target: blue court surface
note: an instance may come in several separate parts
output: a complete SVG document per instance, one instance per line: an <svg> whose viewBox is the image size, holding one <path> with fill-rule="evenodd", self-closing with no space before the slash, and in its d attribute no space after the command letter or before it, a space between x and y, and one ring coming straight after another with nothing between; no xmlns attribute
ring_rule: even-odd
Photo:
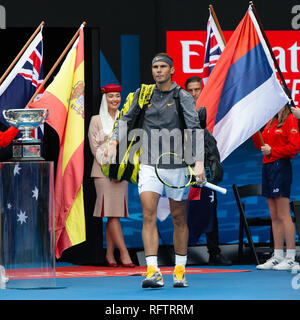
<svg viewBox="0 0 300 320"><path fill-rule="evenodd" d="M117 301L128 300L132 301L137 300L152 300L157 302L166 300L170 301L199 300L300 300L300 273L294 273L287 271L257 271L254 265L236 265L228 267L210 267L204 266L188 268L235 270L249 270L245 272L217 272L190 274L186 275L189 284L189 288L172 288L172 275L168 274L164 275L165 287L158 289L142 289L141 286L142 275L97 277L90 276L86 277L78 277L56 278L56 288L40 289L4 289L0 290L0 300L104 300Z"/></svg>

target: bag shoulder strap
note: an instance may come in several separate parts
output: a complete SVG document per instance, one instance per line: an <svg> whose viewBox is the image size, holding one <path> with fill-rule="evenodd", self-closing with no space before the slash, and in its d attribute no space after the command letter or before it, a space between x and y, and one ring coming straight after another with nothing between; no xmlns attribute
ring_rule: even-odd
<svg viewBox="0 0 300 320"><path fill-rule="evenodd" d="M129 109L131 105L133 100L134 94L133 92L130 92L126 98L125 102L120 112L119 113L118 118L116 119L121 119L127 112Z"/></svg>
<svg viewBox="0 0 300 320"><path fill-rule="evenodd" d="M142 84L139 94L138 103L141 109L144 107L142 106L149 104L150 101L152 96L155 85L153 84L150 85Z"/></svg>
<svg viewBox="0 0 300 320"><path fill-rule="evenodd" d="M149 85L143 84L142 85L140 89L138 100L138 105L140 108L137 107L136 116L136 118L133 125L133 128L141 128L143 123L144 118L145 110L144 106L149 104L154 90L155 85L153 84Z"/></svg>
<svg viewBox="0 0 300 320"><path fill-rule="evenodd" d="M183 113L183 109L180 102L180 91L183 89L179 86L177 86L174 90L173 97L175 101L176 108L179 118L180 124L180 128L182 131L187 128L186 127L186 126Z"/></svg>
<svg viewBox="0 0 300 320"><path fill-rule="evenodd" d="M138 115L143 108L143 106L149 104L150 101L152 96L155 85L154 84L150 85L142 84L141 88L139 90L138 105L141 107L136 110L136 116ZM130 107L132 103L134 96L135 92L130 92L127 96L124 104L114 124L113 130L114 130L116 126L118 121L126 114Z"/></svg>

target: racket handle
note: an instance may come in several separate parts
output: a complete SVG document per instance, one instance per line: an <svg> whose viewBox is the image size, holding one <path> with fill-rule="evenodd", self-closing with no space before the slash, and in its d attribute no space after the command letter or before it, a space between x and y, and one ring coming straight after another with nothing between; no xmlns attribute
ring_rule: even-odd
<svg viewBox="0 0 300 320"><path fill-rule="evenodd" d="M204 186L215 191L219 192L223 194L226 194L227 193L227 189L221 187L211 183L207 182L206 182L202 185Z"/></svg>

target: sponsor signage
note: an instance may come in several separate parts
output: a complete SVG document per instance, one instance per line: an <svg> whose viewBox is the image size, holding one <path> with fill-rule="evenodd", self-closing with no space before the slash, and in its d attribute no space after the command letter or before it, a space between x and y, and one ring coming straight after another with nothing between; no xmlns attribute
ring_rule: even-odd
<svg viewBox="0 0 300 320"><path fill-rule="evenodd" d="M178 84L183 87L188 77L201 74L203 65L206 39L206 31L167 31L166 36L166 48L168 54L174 59L175 73L173 79ZM296 105L300 107L300 31L266 31L266 34L287 84L291 91ZM223 31L224 36L227 42L228 42L233 31Z"/></svg>

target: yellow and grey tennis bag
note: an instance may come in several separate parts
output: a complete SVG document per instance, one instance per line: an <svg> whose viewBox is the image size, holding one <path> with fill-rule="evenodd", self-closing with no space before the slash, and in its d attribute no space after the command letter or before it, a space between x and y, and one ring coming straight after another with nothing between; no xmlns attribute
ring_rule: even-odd
<svg viewBox="0 0 300 320"><path fill-rule="evenodd" d="M111 179L115 179L119 181L125 180L132 183L136 184L138 183L139 161L140 156L142 152L141 148L136 149L132 147L140 140L136 140L135 134L129 142L128 139L128 133L132 130L137 128L141 128L144 116L145 109L144 107L149 104L152 96L155 85L148 85L142 84L140 89L138 101L137 105L132 107L137 109L134 113L134 117L128 126L127 130L127 134L124 139L126 139L127 149L124 154L120 155L120 148L117 149L116 163L104 165L101 165L102 171L105 176ZM113 129L114 130L116 126L118 121L125 115L131 106L134 97L134 93L130 93L127 97L123 107L119 114L119 115L114 124ZM109 142L112 135L112 132L107 141Z"/></svg>

